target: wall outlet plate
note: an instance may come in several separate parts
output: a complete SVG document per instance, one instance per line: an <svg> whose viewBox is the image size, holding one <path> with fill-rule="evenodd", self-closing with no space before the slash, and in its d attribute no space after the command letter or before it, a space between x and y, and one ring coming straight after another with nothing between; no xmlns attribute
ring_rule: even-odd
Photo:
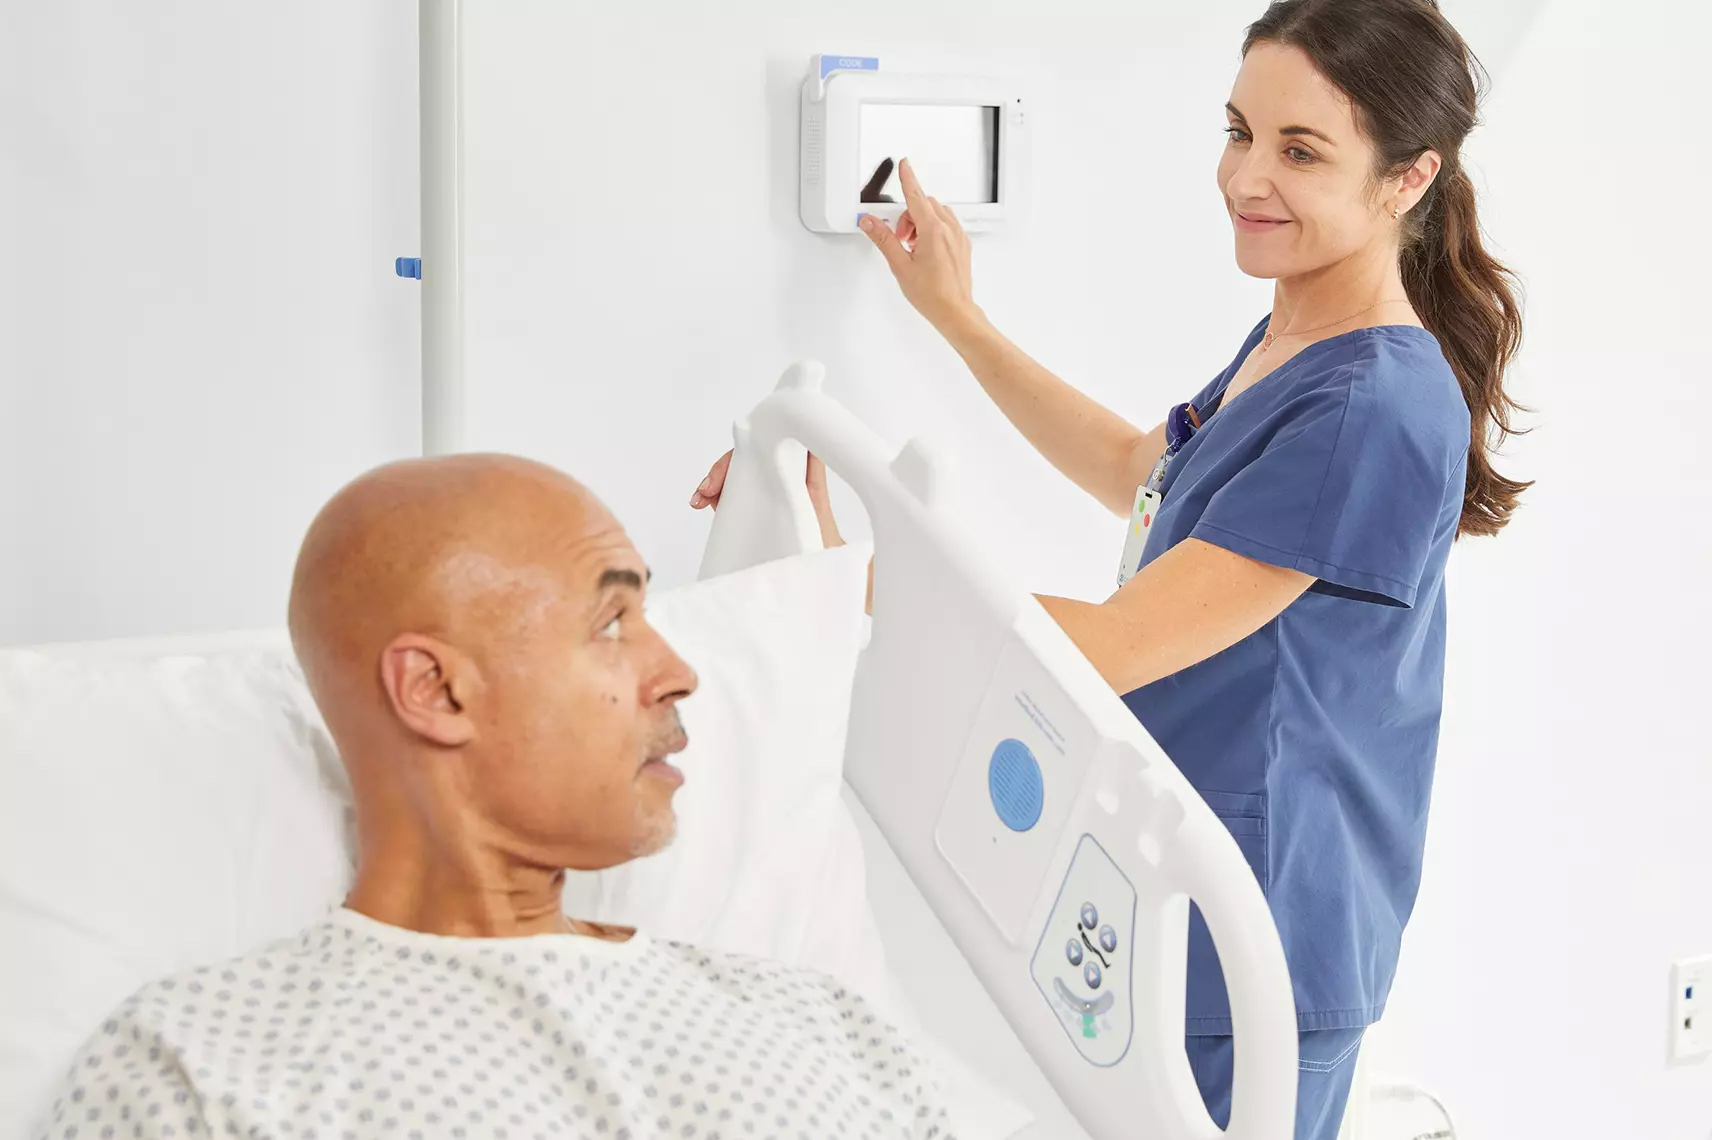
<svg viewBox="0 0 1712 1140"><path fill-rule="evenodd" d="M1678 960L1672 964L1671 974L1672 996L1671 1000L1670 1059L1672 1063L1684 1063L1702 1059L1712 1052L1712 954Z"/></svg>

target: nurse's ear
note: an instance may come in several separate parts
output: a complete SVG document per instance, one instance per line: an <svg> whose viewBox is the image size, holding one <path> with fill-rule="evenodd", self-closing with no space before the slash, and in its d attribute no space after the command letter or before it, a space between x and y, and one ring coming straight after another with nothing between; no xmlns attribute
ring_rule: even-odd
<svg viewBox="0 0 1712 1140"><path fill-rule="evenodd" d="M474 662L444 642L420 634L403 634L394 639L381 654L380 671L382 686L395 717L407 731L438 747L455 748L469 744L475 737L474 723L465 706L481 684Z"/></svg>
<svg viewBox="0 0 1712 1140"><path fill-rule="evenodd" d="M1391 192L1381 199L1384 211L1400 224L1416 208L1434 184L1442 167L1442 158L1436 150L1427 149L1393 181Z"/></svg>

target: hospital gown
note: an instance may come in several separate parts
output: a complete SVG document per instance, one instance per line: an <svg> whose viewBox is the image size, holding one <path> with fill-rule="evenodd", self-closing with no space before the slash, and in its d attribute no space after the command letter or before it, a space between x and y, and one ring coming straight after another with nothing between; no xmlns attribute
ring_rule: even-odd
<svg viewBox="0 0 1712 1140"><path fill-rule="evenodd" d="M822 1140L827 1137L944 1139L952 1135L943 1100L918 1046L839 983L815 973L634 936L622 944L568 934L505 939L450 938L405 931L342 909L304 934L243 958L147 986L99 1027L76 1061L41 1135L46 1140L216 1140L225 1136L298 1140L747 1140Z"/></svg>

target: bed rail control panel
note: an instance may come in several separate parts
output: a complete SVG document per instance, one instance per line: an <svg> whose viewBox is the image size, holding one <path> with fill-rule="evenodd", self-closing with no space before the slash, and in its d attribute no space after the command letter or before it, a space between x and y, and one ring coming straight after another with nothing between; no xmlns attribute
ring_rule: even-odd
<svg viewBox="0 0 1712 1140"><path fill-rule="evenodd" d="M1137 908L1137 892L1117 864L1092 836L1083 834L1043 930L1030 967L1031 976L1071 1042L1085 1060L1105 1068L1121 1062L1131 1046L1134 1031L1129 978Z"/></svg>

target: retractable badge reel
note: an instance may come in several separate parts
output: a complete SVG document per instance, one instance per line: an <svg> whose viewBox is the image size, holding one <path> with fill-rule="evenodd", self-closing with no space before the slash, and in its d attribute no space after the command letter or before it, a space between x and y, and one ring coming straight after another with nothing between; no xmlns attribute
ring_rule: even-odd
<svg viewBox="0 0 1712 1140"><path fill-rule="evenodd" d="M1200 426L1199 414L1192 404L1186 403L1173 407L1166 420L1166 448L1155 465L1147 481L1137 488L1128 525L1116 582L1120 589L1138 572L1144 559L1150 534L1162 503L1164 482L1169 465L1177 453Z"/></svg>

